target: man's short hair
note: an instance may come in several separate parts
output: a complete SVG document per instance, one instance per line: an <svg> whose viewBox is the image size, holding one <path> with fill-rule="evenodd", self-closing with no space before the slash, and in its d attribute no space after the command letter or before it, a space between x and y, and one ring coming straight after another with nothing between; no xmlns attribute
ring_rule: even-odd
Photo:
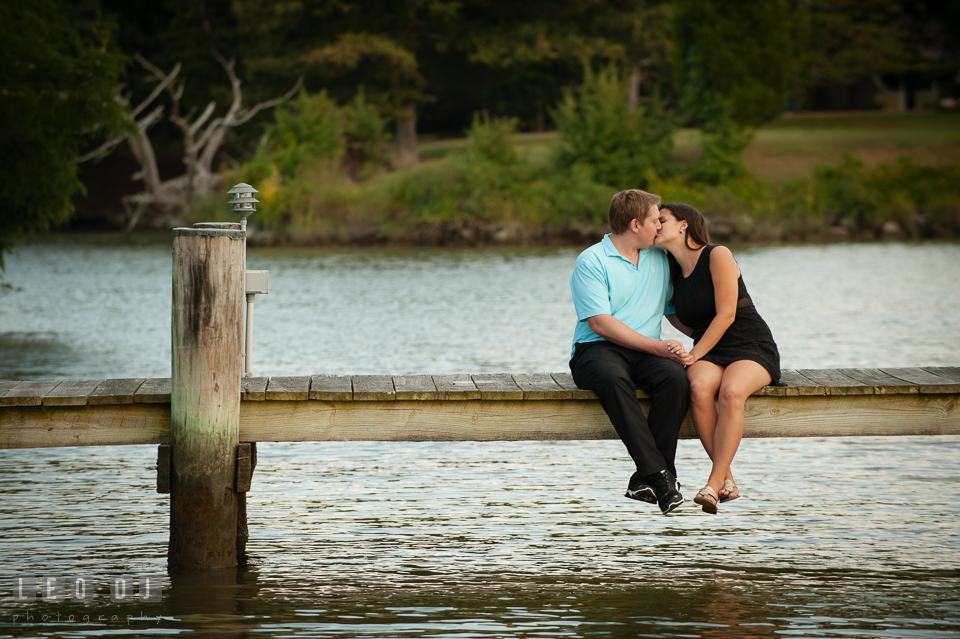
<svg viewBox="0 0 960 639"><path fill-rule="evenodd" d="M651 207L656 205L661 201L661 197L638 189L631 189L617 192L612 198L609 213L609 221L612 233L619 235L627 231L632 220L636 219L642 222L646 217Z"/></svg>

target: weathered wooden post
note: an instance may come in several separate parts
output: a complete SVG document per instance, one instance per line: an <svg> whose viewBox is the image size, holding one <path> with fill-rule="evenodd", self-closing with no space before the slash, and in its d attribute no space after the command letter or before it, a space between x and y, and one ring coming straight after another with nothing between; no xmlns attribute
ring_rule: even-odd
<svg viewBox="0 0 960 639"><path fill-rule="evenodd" d="M171 426L172 434L170 533L167 563L171 569L208 569L229 568L236 565L238 498L235 486L239 425L244 286L244 232L236 230L205 228L174 228L173 262L172 360Z"/></svg>

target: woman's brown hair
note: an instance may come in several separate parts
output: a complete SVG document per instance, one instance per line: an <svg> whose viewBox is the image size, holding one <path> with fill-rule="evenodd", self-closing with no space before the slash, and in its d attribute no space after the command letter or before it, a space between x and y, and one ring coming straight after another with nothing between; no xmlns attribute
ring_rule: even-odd
<svg viewBox="0 0 960 639"><path fill-rule="evenodd" d="M697 209L689 205L678 203L667 203L659 206L659 211L668 210L679 221L687 221L687 226L684 243L687 247L693 251L709 244L709 235L705 219ZM672 254L667 252L671 283L675 285L677 278L682 277L682 268ZM669 300L669 304L674 304L675 295ZM696 245L691 247L691 240Z"/></svg>
<svg viewBox="0 0 960 639"><path fill-rule="evenodd" d="M689 205L678 203L666 203L659 206L660 212L667 208L678 221L686 221L688 226L685 236L685 244L689 249L694 250L698 249L710 243L709 235L705 219L701 213L695 208ZM693 242L696 246L691 246L691 239Z"/></svg>

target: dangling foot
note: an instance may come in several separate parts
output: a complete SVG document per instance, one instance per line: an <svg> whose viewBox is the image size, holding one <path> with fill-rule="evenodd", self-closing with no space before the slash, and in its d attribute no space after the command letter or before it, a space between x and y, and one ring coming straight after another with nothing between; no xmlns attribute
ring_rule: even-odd
<svg viewBox="0 0 960 639"><path fill-rule="evenodd" d="M719 493L719 503L724 503L739 498L740 494L737 485L733 479L726 479L722 488Z"/></svg>
<svg viewBox="0 0 960 639"><path fill-rule="evenodd" d="M694 502L702 506L702 511L711 514L717 514L718 510L717 505L719 500L716 492L708 485L707 485L698 492L694 499Z"/></svg>

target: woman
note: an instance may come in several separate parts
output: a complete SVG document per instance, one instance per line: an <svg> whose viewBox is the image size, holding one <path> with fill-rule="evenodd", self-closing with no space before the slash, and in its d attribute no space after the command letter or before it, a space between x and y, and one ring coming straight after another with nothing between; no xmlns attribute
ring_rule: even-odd
<svg viewBox="0 0 960 639"><path fill-rule="evenodd" d="M690 354L694 362L686 368L691 387L691 409L694 424L702 444L713 463L708 483L693 499L705 512L716 514L718 504L738 498L740 493L729 468L743 435L744 405L747 397L765 385L778 384L780 376L779 354L769 328L757 312L747 292L736 261L727 247L710 244L705 221L700 212L687 204L661 204L661 227L655 244L668 252L678 329L695 339ZM715 406L714 399L719 395L719 410Z"/></svg>

